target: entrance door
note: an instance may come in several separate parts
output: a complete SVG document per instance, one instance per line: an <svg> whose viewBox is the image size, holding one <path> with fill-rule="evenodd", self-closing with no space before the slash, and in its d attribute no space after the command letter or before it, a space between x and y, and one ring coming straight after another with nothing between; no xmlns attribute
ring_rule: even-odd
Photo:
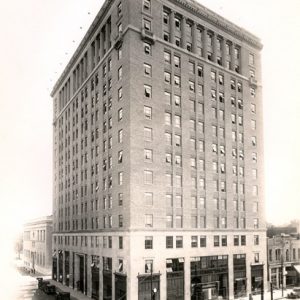
<svg viewBox="0 0 300 300"><path fill-rule="evenodd" d="M81 292L83 293L84 291L84 258L83 256L79 256L79 287L78 287Z"/></svg>

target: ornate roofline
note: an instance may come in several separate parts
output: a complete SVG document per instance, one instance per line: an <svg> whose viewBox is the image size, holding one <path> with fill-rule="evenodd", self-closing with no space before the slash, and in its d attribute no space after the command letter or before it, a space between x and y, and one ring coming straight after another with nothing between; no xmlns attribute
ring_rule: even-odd
<svg viewBox="0 0 300 300"><path fill-rule="evenodd" d="M205 7L195 0L168 0L168 1L185 9L190 11L192 13L218 27L226 31L234 36L247 42L252 46L260 50L264 47L263 46L260 39L256 36L243 28L236 25L230 21L218 14Z"/></svg>
<svg viewBox="0 0 300 300"><path fill-rule="evenodd" d="M89 42L90 41L90 37L95 33L96 29L103 19L112 4L115 0L106 0L90 26L88 30L81 41L79 45L72 56L65 68L63 72L56 82L51 92L51 96L52 98L61 84L65 79L74 64L82 53L81 54L82 49L84 49Z"/></svg>

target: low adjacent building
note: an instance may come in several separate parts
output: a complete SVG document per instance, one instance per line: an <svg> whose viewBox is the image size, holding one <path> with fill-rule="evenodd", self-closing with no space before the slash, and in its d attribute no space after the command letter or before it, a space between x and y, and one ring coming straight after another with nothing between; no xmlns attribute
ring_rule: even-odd
<svg viewBox="0 0 300 300"><path fill-rule="evenodd" d="M300 239L289 235L282 234L281 236L275 236L268 239L268 256L269 278L270 282L272 282L274 288L281 288L283 282L283 287L285 288L289 286L295 286L300 284Z"/></svg>
<svg viewBox="0 0 300 300"><path fill-rule="evenodd" d="M24 264L25 268L34 273L40 273L46 275L50 275L52 266L52 237L53 225L52 216L46 216L36 219L32 220L24 224L23 239L23 256Z"/></svg>

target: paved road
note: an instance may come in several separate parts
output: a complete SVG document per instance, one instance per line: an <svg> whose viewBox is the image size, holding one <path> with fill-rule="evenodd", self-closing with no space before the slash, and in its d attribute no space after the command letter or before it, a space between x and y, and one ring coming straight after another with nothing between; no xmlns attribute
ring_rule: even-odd
<svg viewBox="0 0 300 300"><path fill-rule="evenodd" d="M36 278L30 276L24 273L19 274L18 283L19 281L18 289L16 292L16 300L55 300L55 296L53 295L48 295L46 294L42 291L38 289L38 283L36 279Z"/></svg>

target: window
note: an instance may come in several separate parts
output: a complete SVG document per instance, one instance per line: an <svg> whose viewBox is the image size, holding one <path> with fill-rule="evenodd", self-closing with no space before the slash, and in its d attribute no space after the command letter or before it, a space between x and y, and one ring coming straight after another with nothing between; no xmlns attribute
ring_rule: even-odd
<svg viewBox="0 0 300 300"><path fill-rule="evenodd" d="M119 17L122 13L122 3L121 1L118 5L117 10L118 8L118 15Z"/></svg>
<svg viewBox="0 0 300 300"><path fill-rule="evenodd" d="M259 235L254 235L254 245L259 245Z"/></svg>
<svg viewBox="0 0 300 300"><path fill-rule="evenodd" d="M239 246L239 236L238 235L234 235L234 246Z"/></svg>
<svg viewBox="0 0 300 300"><path fill-rule="evenodd" d="M176 106L180 107L181 105L181 97L177 95L174 95L174 102L175 106Z"/></svg>
<svg viewBox="0 0 300 300"><path fill-rule="evenodd" d="M176 228L182 228L183 224L183 220L182 216L176 216Z"/></svg>
<svg viewBox="0 0 300 300"><path fill-rule="evenodd" d="M165 71L164 74L164 79L165 83L170 84L171 82L171 74L170 73Z"/></svg>
<svg viewBox="0 0 300 300"><path fill-rule="evenodd" d="M144 47L144 53L147 55L151 55L152 53L151 44L150 44L146 42L145 41L143 45Z"/></svg>
<svg viewBox="0 0 300 300"><path fill-rule="evenodd" d="M204 216L200 216L200 228L206 228L206 217Z"/></svg>
<svg viewBox="0 0 300 300"><path fill-rule="evenodd" d="M144 11L148 11L148 13L151 9L151 0L143 0L143 9Z"/></svg>
<svg viewBox="0 0 300 300"><path fill-rule="evenodd" d="M254 227L255 229L259 228L259 220L256 218L254 218L253 223L254 223Z"/></svg>
<svg viewBox="0 0 300 300"><path fill-rule="evenodd" d="M204 190L205 188L205 179L204 178L200 178L199 181L199 188L200 190Z"/></svg>
<svg viewBox="0 0 300 300"><path fill-rule="evenodd" d="M166 25L170 24L169 23L169 16L168 12L164 11L163 14L163 23Z"/></svg>
<svg viewBox="0 0 300 300"><path fill-rule="evenodd" d="M152 75L152 66L148 64L144 63L144 75L147 76L151 77Z"/></svg>
<svg viewBox="0 0 300 300"><path fill-rule="evenodd" d="M152 108L147 106L144 106L144 115L146 119L151 120L152 118Z"/></svg>
<svg viewBox="0 0 300 300"><path fill-rule="evenodd" d="M123 204L123 193L119 193L118 196L118 202L119 206L122 206Z"/></svg>
<svg viewBox="0 0 300 300"><path fill-rule="evenodd" d="M223 246L227 246L227 236L226 235L222 235L221 238L222 247Z"/></svg>
<svg viewBox="0 0 300 300"><path fill-rule="evenodd" d="M146 30L151 31L151 21L147 20L148 19L143 19L143 28Z"/></svg>
<svg viewBox="0 0 300 300"><path fill-rule="evenodd" d="M259 263L259 253L254 253L254 261L255 263Z"/></svg>
<svg viewBox="0 0 300 300"><path fill-rule="evenodd" d="M172 228L173 226L173 216L171 215L167 215L166 218L166 228Z"/></svg>
<svg viewBox="0 0 300 300"><path fill-rule="evenodd" d="M121 121L123 117L123 111L121 107L118 111L118 121Z"/></svg>
<svg viewBox="0 0 300 300"><path fill-rule="evenodd" d="M191 216L191 227L193 228L197 228L198 226L197 216Z"/></svg>
<svg viewBox="0 0 300 300"><path fill-rule="evenodd" d="M144 195L144 199L145 205L150 206L154 205L153 204L153 193L147 192L145 192Z"/></svg>
<svg viewBox="0 0 300 300"><path fill-rule="evenodd" d="M152 139L152 130L153 132L152 128L144 127L144 139L147 141L151 141Z"/></svg>
<svg viewBox="0 0 300 300"><path fill-rule="evenodd" d="M250 88L250 93L251 97L255 97L255 95L256 93L254 88Z"/></svg>
<svg viewBox="0 0 300 300"><path fill-rule="evenodd" d="M195 92L195 82L194 82L190 80L189 81L189 89L191 92Z"/></svg>
<svg viewBox="0 0 300 300"><path fill-rule="evenodd" d="M219 247L220 245L220 237L218 236L214 236L214 247Z"/></svg>
<svg viewBox="0 0 300 300"><path fill-rule="evenodd" d="M118 218L119 223L119 227L123 227L123 215L119 215Z"/></svg>
<svg viewBox="0 0 300 300"><path fill-rule="evenodd" d="M171 105L171 94L170 93L165 91L164 93L165 97L165 101L166 105Z"/></svg>
<svg viewBox="0 0 300 300"><path fill-rule="evenodd" d="M180 62L180 57L175 55L174 56L174 66L178 68L180 68L181 60Z"/></svg>
<svg viewBox="0 0 300 300"><path fill-rule="evenodd" d="M203 73L204 75L203 70L203 66L198 65L197 68L197 73L199 77L203 77Z"/></svg>
<svg viewBox="0 0 300 300"><path fill-rule="evenodd" d="M201 235L200 238L200 247L206 247L206 236Z"/></svg>
<svg viewBox="0 0 300 300"><path fill-rule="evenodd" d="M211 71L211 80L214 82L216 82L216 72L215 71Z"/></svg>
<svg viewBox="0 0 300 300"><path fill-rule="evenodd" d="M119 88L118 93L118 101L121 101L123 98L122 88L123 87Z"/></svg>
<svg viewBox="0 0 300 300"><path fill-rule="evenodd" d="M183 236L176 236L176 248L183 248Z"/></svg>
<svg viewBox="0 0 300 300"><path fill-rule="evenodd" d="M176 187L182 187L182 175L176 175L175 178L175 183Z"/></svg>
<svg viewBox="0 0 300 300"><path fill-rule="evenodd" d="M168 186L172 186L172 174L167 174L165 175L166 179L166 185Z"/></svg>
<svg viewBox="0 0 300 300"><path fill-rule="evenodd" d="M118 163L122 163L123 157L123 151L122 150L118 152Z"/></svg>
<svg viewBox="0 0 300 300"><path fill-rule="evenodd" d="M153 172L151 171L144 171L144 184L152 184L153 182Z"/></svg>
<svg viewBox="0 0 300 300"><path fill-rule="evenodd" d="M171 114L166 112L165 115L165 125L170 126L172 122L171 118Z"/></svg>
<svg viewBox="0 0 300 300"><path fill-rule="evenodd" d="M118 175L118 181L119 185L122 185L123 183L123 172L119 172Z"/></svg>
<svg viewBox="0 0 300 300"><path fill-rule="evenodd" d="M151 236L146 236L145 239L145 249L153 249L153 237Z"/></svg>
<svg viewBox="0 0 300 300"><path fill-rule="evenodd" d="M144 160L148 162L152 162L153 158L153 151L150 149L144 149Z"/></svg>
<svg viewBox="0 0 300 300"><path fill-rule="evenodd" d="M118 131L118 142L121 143L123 142L123 130L122 129Z"/></svg>
<svg viewBox="0 0 300 300"><path fill-rule="evenodd" d="M195 74L195 63L190 61L189 62L189 72L193 74Z"/></svg>
<svg viewBox="0 0 300 300"><path fill-rule="evenodd" d="M166 145L167 145L171 146L172 144L172 134L167 132L165 134L165 141Z"/></svg>
<svg viewBox="0 0 300 300"><path fill-rule="evenodd" d="M220 85L224 85L224 75L220 74L219 75L219 83Z"/></svg>
<svg viewBox="0 0 300 300"><path fill-rule="evenodd" d="M250 52L249 57L249 64L253 66L254 64L254 54L251 54Z"/></svg>
<svg viewBox="0 0 300 300"><path fill-rule="evenodd" d="M168 207L172 207L173 205L172 195L168 194L166 196L166 206Z"/></svg>
<svg viewBox="0 0 300 300"><path fill-rule="evenodd" d="M164 59L165 63L166 63L170 64L171 62L171 56L170 52L165 51L164 54Z"/></svg>
<svg viewBox="0 0 300 300"><path fill-rule="evenodd" d="M175 203L177 208L181 208L182 206L182 196L180 195L176 195L176 196L175 200L176 199Z"/></svg>
<svg viewBox="0 0 300 300"><path fill-rule="evenodd" d="M145 217L145 227L153 227L153 215L151 214L146 214Z"/></svg>
<svg viewBox="0 0 300 300"><path fill-rule="evenodd" d="M180 87L180 81L181 83L180 76L174 75L174 85L178 87Z"/></svg>
<svg viewBox="0 0 300 300"><path fill-rule="evenodd" d="M258 186L254 185L252 188L252 194L253 196L257 196L258 194Z"/></svg>
<svg viewBox="0 0 300 300"><path fill-rule="evenodd" d="M191 236L191 247L193 248L197 248L198 246L198 237L196 236Z"/></svg>
<svg viewBox="0 0 300 300"><path fill-rule="evenodd" d="M152 96L152 87L148 85L144 85L144 96L147 98L151 98Z"/></svg>
<svg viewBox="0 0 300 300"><path fill-rule="evenodd" d="M166 236L166 248L171 249L169 248L173 248L173 236Z"/></svg>
<svg viewBox="0 0 300 300"><path fill-rule="evenodd" d="M181 20L179 18L175 17L175 28L178 30L180 30L181 24Z"/></svg>
<svg viewBox="0 0 300 300"><path fill-rule="evenodd" d="M153 270L153 260L145 260L145 273L151 273Z"/></svg>
<svg viewBox="0 0 300 300"><path fill-rule="evenodd" d="M179 135L175 135L175 145L179 147L181 146L181 136Z"/></svg>
<svg viewBox="0 0 300 300"><path fill-rule="evenodd" d="M121 80L122 78L122 65L118 70L118 80Z"/></svg>
<svg viewBox="0 0 300 300"><path fill-rule="evenodd" d="M181 128L181 117L177 115L175 115L174 119L174 123L175 127Z"/></svg>

